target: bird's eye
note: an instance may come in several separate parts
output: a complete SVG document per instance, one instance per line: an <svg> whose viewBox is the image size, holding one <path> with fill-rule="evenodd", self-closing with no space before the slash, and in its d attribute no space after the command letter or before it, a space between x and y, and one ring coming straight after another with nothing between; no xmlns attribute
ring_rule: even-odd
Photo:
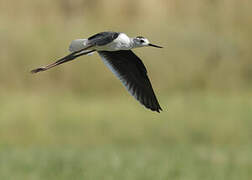
<svg viewBox="0 0 252 180"><path fill-rule="evenodd" d="M145 41L141 39L140 42L140 43L144 43Z"/></svg>

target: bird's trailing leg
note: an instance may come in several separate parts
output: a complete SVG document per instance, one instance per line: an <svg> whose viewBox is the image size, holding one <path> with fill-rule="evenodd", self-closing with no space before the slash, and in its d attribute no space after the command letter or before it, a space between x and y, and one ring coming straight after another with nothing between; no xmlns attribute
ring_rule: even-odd
<svg viewBox="0 0 252 180"><path fill-rule="evenodd" d="M96 50L87 50L85 49L87 48L83 49L79 51L74 52L60 59L53 63L49 64L45 66L40 67L32 70L31 73L37 73L43 71L45 71L49 69L59 65L63 63L71 61L80 56L88 54L93 52Z"/></svg>

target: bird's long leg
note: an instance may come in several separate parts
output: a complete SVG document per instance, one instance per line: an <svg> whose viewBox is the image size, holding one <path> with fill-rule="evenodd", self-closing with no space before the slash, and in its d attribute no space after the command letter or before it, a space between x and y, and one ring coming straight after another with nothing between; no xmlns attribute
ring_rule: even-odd
<svg viewBox="0 0 252 180"><path fill-rule="evenodd" d="M74 52L60 59L53 63L49 64L45 66L40 67L32 70L31 73L37 73L43 71L45 71L49 69L59 65L63 63L71 61L80 56L88 54L95 51L95 50L86 51L86 47L84 50L83 49L79 51ZM83 50L85 52L82 52Z"/></svg>

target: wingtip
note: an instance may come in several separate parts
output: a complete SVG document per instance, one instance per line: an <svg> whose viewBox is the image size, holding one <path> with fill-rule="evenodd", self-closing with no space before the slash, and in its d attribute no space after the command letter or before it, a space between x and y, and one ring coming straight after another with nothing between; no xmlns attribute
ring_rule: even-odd
<svg viewBox="0 0 252 180"><path fill-rule="evenodd" d="M159 113L162 113L160 112L164 110L160 107L159 106L156 110L152 110L155 111Z"/></svg>
<svg viewBox="0 0 252 180"><path fill-rule="evenodd" d="M152 111L160 113L162 113L160 112L164 110L159 106L153 107L146 107L145 105L146 108Z"/></svg>

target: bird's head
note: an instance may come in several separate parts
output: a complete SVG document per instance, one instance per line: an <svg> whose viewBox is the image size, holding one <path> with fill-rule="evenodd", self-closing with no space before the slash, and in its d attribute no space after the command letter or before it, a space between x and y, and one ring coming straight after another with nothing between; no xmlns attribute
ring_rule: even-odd
<svg viewBox="0 0 252 180"><path fill-rule="evenodd" d="M138 37L133 38L134 46L137 47L141 47L150 46L158 48L163 48L160 46L158 46L150 43L148 39L141 36L136 36Z"/></svg>

